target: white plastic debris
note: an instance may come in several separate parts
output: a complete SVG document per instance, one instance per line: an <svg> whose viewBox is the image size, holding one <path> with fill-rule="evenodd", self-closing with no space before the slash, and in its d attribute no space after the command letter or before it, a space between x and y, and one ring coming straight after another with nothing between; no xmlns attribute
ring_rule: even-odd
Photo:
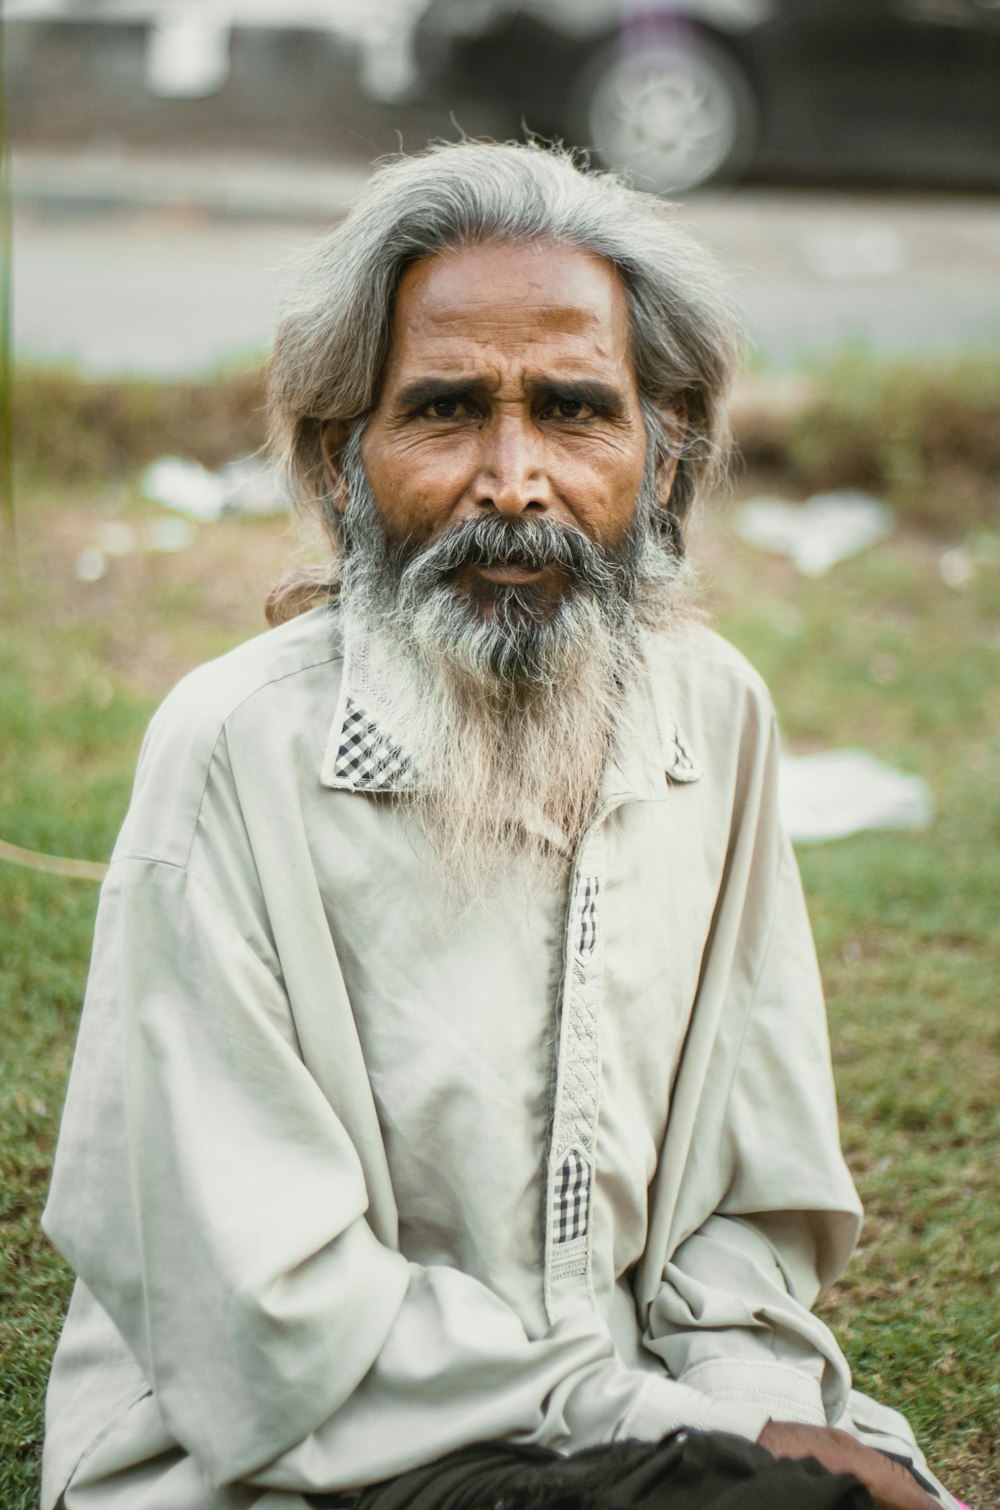
<svg viewBox="0 0 1000 1510"><path fill-rule="evenodd" d="M141 480L141 489L146 497L167 507L204 522L210 522L219 518L223 512L227 490L224 480L216 473L211 472L196 462L168 456L157 460L147 468Z"/></svg>
<svg viewBox="0 0 1000 1510"><path fill-rule="evenodd" d="M141 489L146 497L166 507L202 522L213 522L228 513L262 515L284 512L288 505L276 471L258 457L240 458L213 472L194 461L168 456L158 459L147 468L141 480Z"/></svg>
<svg viewBox="0 0 1000 1510"><path fill-rule="evenodd" d="M859 490L845 489L814 495L802 504L793 504L771 497L758 497L743 505L736 515L736 531L747 542L791 558L805 576L822 576L836 563L859 553L887 536L892 531L893 515L887 505Z"/></svg>
<svg viewBox="0 0 1000 1510"><path fill-rule="evenodd" d="M227 486L225 512L264 516L284 511L287 507L287 501L281 481L275 468L255 455L228 462L219 472Z"/></svg>
<svg viewBox="0 0 1000 1510"><path fill-rule="evenodd" d="M143 552L175 552L188 548L197 538L197 527L188 519L167 516L135 527L118 520L104 520L97 525L94 540L79 553L75 567L76 579L83 582L94 582L106 575L111 561Z"/></svg>
<svg viewBox="0 0 1000 1510"><path fill-rule="evenodd" d="M137 548L136 532L125 522L111 520L102 522L97 530L96 547L107 556L118 559L132 554Z"/></svg>
<svg viewBox="0 0 1000 1510"><path fill-rule="evenodd" d="M86 583L93 583L103 578L107 571L107 558L103 550L94 545L86 547L79 552L75 565L75 576L78 581Z"/></svg>
<svg viewBox="0 0 1000 1510"><path fill-rule="evenodd" d="M184 550L194 543L197 537L197 527L187 519L179 517L165 517L151 522L145 534L145 544L148 551L170 553Z"/></svg>
<svg viewBox="0 0 1000 1510"><path fill-rule="evenodd" d="M961 547L955 547L943 552L938 563L940 578L945 585L956 590L964 589L970 584L975 574L975 564L969 553Z"/></svg>
<svg viewBox="0 0 1000 1510"><path fill-rule="evenodd" d="M927 785L920 777L899 771L863 750L854 748L799 756L782 754L780 769L780 804L783 821L792 841L802 843L829 840L871 829L891 828L917 830L927 827L933 816L933 802Z"/></svg>

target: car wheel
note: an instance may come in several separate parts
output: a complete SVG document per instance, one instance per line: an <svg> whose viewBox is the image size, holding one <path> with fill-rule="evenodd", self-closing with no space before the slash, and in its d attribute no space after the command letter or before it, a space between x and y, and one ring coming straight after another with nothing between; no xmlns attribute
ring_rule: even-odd
<svg viewBox="0 0 1000 1510"><path fill-rule="evenodd" d="M577 95L579 135L595 149L606 166L627 172L639 186L657 192L681 191L736 175L750 160L756 135L756 108L752 90L743 72L725 50L700 33L688 32L675 40L660 40L648 48L629 52L617 41L597 54L580 80Z"/></svg>

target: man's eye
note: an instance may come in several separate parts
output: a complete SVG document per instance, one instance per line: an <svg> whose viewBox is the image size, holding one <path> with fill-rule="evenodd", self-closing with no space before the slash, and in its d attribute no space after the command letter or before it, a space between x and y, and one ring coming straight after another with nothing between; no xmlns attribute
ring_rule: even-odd
<svg viewBox="0 0 1000 1510"><path fill-rule="evenodd" d="M584 401L577 399L565 398L555 400L550 411L558 418L568 420L588 419L593 417L593 408Z"/></svg>
<svg viewBox="0 0 1000 1510"><path fill-rule="evenodd" d="M452 397L443 397L431 401L428 411L432 417L446 419L457 417L460 407L459 400Z"/></svg>

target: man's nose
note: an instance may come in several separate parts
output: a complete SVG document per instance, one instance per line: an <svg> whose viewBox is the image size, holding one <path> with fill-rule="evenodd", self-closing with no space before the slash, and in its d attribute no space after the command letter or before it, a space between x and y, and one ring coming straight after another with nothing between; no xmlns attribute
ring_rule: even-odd
<svg viewBox="0 0 1000 1510"><path fill-rule="evenodd" d="M492 507L508 518L528 511L543 512L550 506L551 492L543 459L542 440L530 418L503 414L494 418L482 431L483 443L474 489L474 501L478 507Z"/></svg>

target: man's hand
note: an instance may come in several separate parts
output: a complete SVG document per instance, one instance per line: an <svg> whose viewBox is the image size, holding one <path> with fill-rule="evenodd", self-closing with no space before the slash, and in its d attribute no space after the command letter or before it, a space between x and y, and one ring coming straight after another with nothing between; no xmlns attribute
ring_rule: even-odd
<svg viewBox="0 0 1000 1510"><path fill-rule="evenodd" d="M833 1472L852 1474L868 1488L879 1510L941 1510L939 1503L922 1489L903 1465L860 1443L839 1429L772 1420L767 1422L757 1441L776 1458L813 1458Z"/></svg>

